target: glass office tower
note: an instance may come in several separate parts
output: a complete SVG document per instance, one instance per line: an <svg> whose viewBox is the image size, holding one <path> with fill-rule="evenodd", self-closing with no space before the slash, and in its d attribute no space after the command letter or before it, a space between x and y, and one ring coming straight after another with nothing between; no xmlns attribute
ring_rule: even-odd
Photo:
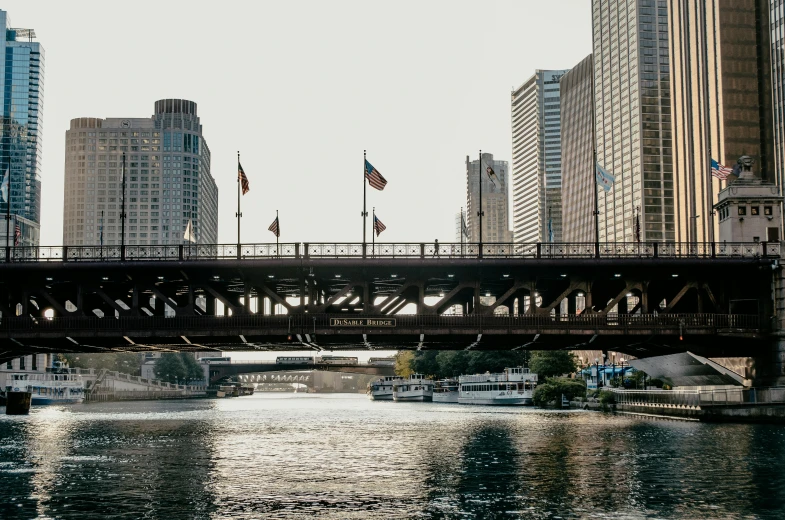
<svg viewBox="0 0 785 520"><path fill-rule="evenodd" d="M7 244L13 246L15 227L19 225L21 234L19 245L38 245L40 233L41 189L41 143L40 136L43 99L44 49L35 40L35 32L31 29L12 28L7 12L0 10L0 21L5 29L3 48L4 63L0 70L0 86L3 95L2 134L0 141L0 184L8 180L8 201L0 194L0 210L2 214L0 221L0 243L4 248ZM10 226L6 221L10 201Z"/></svg>

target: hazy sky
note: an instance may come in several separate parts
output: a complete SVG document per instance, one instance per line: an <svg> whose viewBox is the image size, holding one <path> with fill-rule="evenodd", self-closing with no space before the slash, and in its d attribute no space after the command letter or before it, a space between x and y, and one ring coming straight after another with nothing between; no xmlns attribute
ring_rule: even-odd
<svg viewBox="0 0 785 520"><path fill-rule="evenodd" d="M410 1L138 1L134 2L9 0L1 4L15 27L34 28L45 50L43 137L43 202L41 244L53 246L62 242L64 135L73 117L150 117L155 99L185 98L196 102L212 157L212 173L219 187L219 241L236 241L236 154L239 149L252 190L243 198L243 243L274 241L267 227L279 209L283 242L362 241L362 152L365 147L370 161L390 181L383 193L368 189L368 203L388 227L379 241L453 241L454 215L465 202L465 155L476 156L479 148L502 160L511 160L510 92L538 69L570 68L591 52L590 2L586 0Z"/></svg>

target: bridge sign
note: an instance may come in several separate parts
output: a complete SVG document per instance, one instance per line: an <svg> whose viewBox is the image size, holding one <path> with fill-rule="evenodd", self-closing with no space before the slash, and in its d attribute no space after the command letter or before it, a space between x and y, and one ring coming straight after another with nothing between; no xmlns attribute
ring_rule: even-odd
<svg viewBox="0 0 785 520"><path fill-rule="evenodd" d="M396 327L396 319L392 318L330 318L330 327Z"/></svg>

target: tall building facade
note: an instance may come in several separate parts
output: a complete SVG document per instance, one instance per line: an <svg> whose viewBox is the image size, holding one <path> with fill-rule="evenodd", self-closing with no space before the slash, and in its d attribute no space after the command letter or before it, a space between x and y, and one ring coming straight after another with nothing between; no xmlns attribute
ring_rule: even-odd
<svg viewBox="0 0 785 520"><path fill-rule="evenodd" d="M19 246L39 245L41 214L41 158L42 154L41 127L43 112L44 50L36 40L34 29L12 28L7 12L0 10L0 23L4 29L2 56L4 60L0 70L0 87L3 97L0 144L0 183L4 183L7 174L8 182L8 199L0 194L0 246L14 245L16 225L20 228ZM10 212L10 225L5 221Z"/></svg>
<svg viewBox="0 0 785 520"><path fill-rule="evenodd" d="M783 52L770 46L769 8L768 0L668 0L670 27L670 46L674 175L676 241L707 242L718 240L719 220L713 211L720 190L725 183L711 176L710 158L732 167L741 155L751 155L756 161L755 170L766 180L775 181L774 125L772 119L771 57Z"/></svg>
<svg viewBox="0 0 785 520"><path fill-rule="evenodd" d="M509 169L507 161L495 161L491 153L482 153L482 167L479 159L472 161L468 155L466 159L467 191L467 225L470 237L469 242L480 242L480 227L478 215L480 196L480 183L482 183L482 210L484 215L482 221L482 243L511 243L512 239L508 221L508 183ZM487 174L486 169L490 164L495 172L496 180L492 180Z"/></svg>
<svg viewBox="0 0 785 520"><path fill-rule="evenodd" d="M596 185L593 162L593 100L592 96L593 68L593 58L590 54L561 78L560 85L561 109L561 127L562 145L561 149L562 181L562 208L563 238L564 242L595 242L595 236L593 212Z"/></svg>
<svg viewBox="0 0 785 520"><path fill-rule="evenodd" d="M785 0L768 0L769 6L768 18L770 30L769 42L771 50L771 61L773 112L773 141L775 169L774 179L781 187L785 187Z"/></svg>
<svg viewBox="0 0 785 520"><path fill-rule="evenodd" d="M154 116L147 118L74 118L66 135L63 241L64 245L116 245L121 243L122 159L124 152L126 181L125 203L127 219L125 226L125 244L130 245L182 244L190 242L185 234L189 221L192 222L193 242L215 244L217 239L218 190L210 171L210 154L197 113L197 103L179 99L166 99L155 102Z"/></svg>
<svg viewBox="0 0 785 520"><path fill-rule="evenodd" d="M610 192L599 190L599 241L619 242L675 240L676 235L671 116L668 13L667 0L592 0L592 16L597 153L597 162L616 177ZM640 238L636 233L638 218L640 222Z"/></svg>
<svg viewBox="0 0 785 520"><path fill-rule="evenodd" d="M562 242L562 185L560 94L559 81L567 70L537 70L532 77L511 93L513 169L512 178L513 231L515 243Z"/></svg>

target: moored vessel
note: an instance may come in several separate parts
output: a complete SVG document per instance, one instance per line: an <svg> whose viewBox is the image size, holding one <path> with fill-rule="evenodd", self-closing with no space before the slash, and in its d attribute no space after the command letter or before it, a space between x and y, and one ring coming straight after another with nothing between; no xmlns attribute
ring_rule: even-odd
<svg viewBox="0 0 785 520"><path fill-rule="evenodd" d="M400 376L385 376L369 383L368 385L367 394L370 400L393 400L393 384L397 381L403 381L404 378Z"/></svg>
<svg viewBox="0 0 785 520"><path fill-rule="evenodd" d="M457 380L453 379L444 379L436 382L433 391L433 402L438 403L458 403L459 393L459 384Z"/></svg>
<svg viewBox="0 0 785 520"><path fill-rule="evenodd" d="M393 382L393 401L403 401L428 402L432 401L433 393L433 381L420 374L412 374L408 378Z"/></svg>
<svg viewBox="0 0 785 520"><path fill-rule="evenodd" d="M513 368L505 368L504 372L495 374L490 373L473 375L459 376L459 404L498 405L533 405L533 394L537 384L537 374L530 372L528 368L515 367Z"/></svg>
<svg viewBox="0 0 785 520"><path fill-rule="evenodd" d="M31 405L71 404L84 402L85 397L85 383L80 375L68 369L66 365L56 362L54 367L48 368L46 373L12 373L7 381L6 392L31 392Z"/></svg>

